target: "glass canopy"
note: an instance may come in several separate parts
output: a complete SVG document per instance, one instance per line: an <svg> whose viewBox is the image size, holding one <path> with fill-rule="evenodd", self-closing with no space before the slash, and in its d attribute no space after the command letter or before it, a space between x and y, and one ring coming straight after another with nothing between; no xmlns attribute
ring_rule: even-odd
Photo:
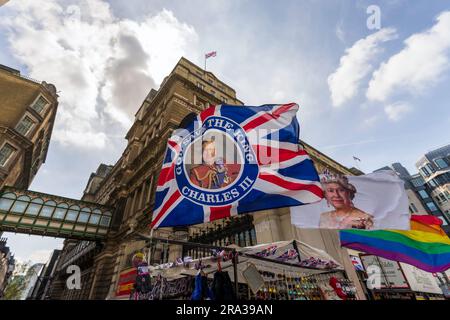
<svg viewBox="0 0 450 320"><path fill-rule="evenodd" d="M92 240L105 238L110 228L112 217L112 209L98 204L25 190L21 190L9 187L5 187L0 193L0 230L57 237Z"/></svg>

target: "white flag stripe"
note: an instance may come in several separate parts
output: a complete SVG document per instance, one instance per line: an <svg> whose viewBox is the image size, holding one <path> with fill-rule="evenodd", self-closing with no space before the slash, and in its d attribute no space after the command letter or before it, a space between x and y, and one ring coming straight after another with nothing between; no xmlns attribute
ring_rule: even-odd
<svg viewBox="0 0 450 320"><path fill-rule="evenodd" d="M240 126L243 127L255 119L263 115L269 113L266 111L262 111L258 112L253 116L240 123Z"/></svg>
<svg viewBox="0 0 450 320"><path fill-rule="evenodd" d="M169 189L160 206L154 210L153 215L153 217L156 217L161 210L164 205L172 195L174 192L178 190L177 186L173 183L170 183L169 185ZM157 188L157 192L165 191L164 190L168 188L166 187L164 188L163 186ZM169 182L172 182L174 180L169 180Z"/></svg>
<svg viewBox="0 0 450 320"><path fill-rule="evenodd" d="M253 188L262 192L269 194L276 194L289 197L303 203L310 203L315 202L320 200L321 198L311 192L307 190L300 190L302 191L294 190L288 190L277 185L264 180L258 179L255 183Z"/></svg>
<svg viewBox="0 0 450 320"><path fill-rule="evenodd" d="M292 115L288 114L293 111L287 111L289 112L284 113L278 118L274 118L262 124L257 126L254 128L248 130L247 133L248 134L254 130L256 129L260 130L261 129L268 130L281 129L286 127L291 124L292 120Z"/></svg>
<svg viewBox="0 0 450 320"><path fill-rule="evenodd" d="M209 206L203 206L204 216L204 220L205 224L206 222L210 222L210 217L211 211Z"/></svg>
<svg viewBox="0 0 450 320"><path fill-rule="evenodd" d="M288 182L297 183L307 185L315 185L319 187L320 188L322 188L321 183L317 181L305 180L296 179L291 177L287 177L268 167L260 167L260 174L263 173L265 173L273 175Z"/></svg>
<svg viewBox="0 0 450 320"><path fill-rule="evenodd" d="M282 169L295 165L304 161L304 160L308 160L311 158L307 155L300 155L288 160L270 164L268 165L260 165L260 168L266 168L270 170L275 170Z"/></svg>
<svg viewBox="0 0 450 320"><path fill-rule="evenodd" d="M214 116L221 116L221 105L216 105L215 108Z"/></svg>
<svg viewBox="0 0 450 320"><path fill-rule="evenodd" d="M254 146L261 146L270 147L278 149L283 149L296 152L300 150L299 144L287 142L280 142L277 140L270 140L266 139L263 137L255 137L254 135L250 135L252 138L248 141Z"/></svg>

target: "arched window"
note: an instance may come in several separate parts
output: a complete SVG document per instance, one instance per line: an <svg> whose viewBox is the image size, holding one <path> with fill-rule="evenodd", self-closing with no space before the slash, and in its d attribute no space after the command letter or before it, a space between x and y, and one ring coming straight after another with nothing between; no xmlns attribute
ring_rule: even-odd
<svg viewBox="0 0 450 320"><path fill-rule="evenodd" d="M71 206L67 212L67 214L65 218L65 220L72 221L76 221L81 207L74 205L72 206Z"/></svg>
<svg viewBox="0 0 450 320"><path fill-rule="evenodd" d="M89 208L83 208L80 213L78 217L78 222L85 223L87 223L89 219L91 211L91 209Z"/></svg>
<svg viewBox="0 0 450 320"><path fill-rule="evenodd" d="M68 207L68 204L64 203L59 203L61 204L58 204L55 210L53 217L56 219L58 219L63 220L66 215Z"/></svg>
<svg viewBox="0 0 450 320"><path fill-rule="evenodd" d="M38 214L42 207L44 202L41 198L36 198L32 200L26 211L26 214L35 216L38 215Z"/></svg>
<svg viewBox="0 0 450 320"><path fill-rule="evenodd" d="M3 211L9 211L13 203L16 198L16 195L13 193L5 193L7 194L3 194L0 199L0 210Z"/></svg>
<svg viewBox="0 0 450 320"><path fill-rule="evenodd" d="M18 213L20 214L25 212L25 210L31 200L30 197L26 196L21 196L19 197L18 197L11 210L11 212Z"/></svg>
<svg viewBox="0 0 450 320"><path fill-rule="evenodd" d="M56 206L56 202L55 202L51 200L46 202L45 202L40 213L40 216L45 217L51 217Z"/></svg>

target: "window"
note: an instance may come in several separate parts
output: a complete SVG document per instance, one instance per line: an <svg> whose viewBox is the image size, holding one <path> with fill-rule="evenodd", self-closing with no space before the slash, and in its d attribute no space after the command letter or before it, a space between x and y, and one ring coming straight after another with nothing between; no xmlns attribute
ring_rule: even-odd
<svg viewBox="0 0 450 320"><path fill-rule="evenodd" d="M433 202L428 202L426 203L427 207L431 210L430 211L434 212L432 211L438 211L438 210L436 206Z"/></svg>
<svg viewBox="0 0 450 320"><path fill-rule="evenodd" d="M102 216L100 220L100 226L107 227L110 225L111 218L107 216Z"/></svg>
<svg viewBox="0 0 450 320"><path fill-rule="evenodd" d="M430 173L426 167L423 167L420 169L425 176L429 176L430 174Z"/></svg>
<svg viewBox="0 0 450 320"><path fill-rule="evenodd" d="M429 163L427 163L426 166L430 172L435 172L435 170L433 166Z"/></svg>
<svg viewBox="0 0 450 320"><path fill-rule="evenodd" d="M419 187L423 185L424 183L424 181L422 177L418 178L411 179L411 183L416 187Z"/></svg>
<svg viewBox="0 0 450 320"><path fill-rule="evenodd" d="M431 180L428 182L429 184L432 188L437 187L437 185L435 181L434 180L433 178L432 180Z"/></svg>
<svg viewBox="0 0 450 320"><path fill-rule="evenodd" d="M204 90L205 88L205 87L202 83L198 82L197 81L197 85L200 89Z"/></svg>
<svg viewBox="0 0 450 320"><path fill-rule="evenodd" d="M425 190L420 190L419 193L423 200L424 199L429 198L429 196Z"/></svg>
<svg viewBox="0 0 450 320"><path fill-rule="evenodd" d="M35 123L30 117L26 116L20 121L20 122L17 126L16 130L20 133L25 136L30 130L34 124Z"/></svg>
<svg viewBox="0 0 450 320"><path fill-rule="evenodd" d="M437 166L441 169L447 168L448 166L448 165L444 159L440 158L438 159L436 159L435 162Z"/></svg>
<svg viewBox="0 0 450 320"><path fill-rule="evenodd" d="M38 215L39 212L42 207L43 201L43 200L39 198L36 198L32 200L28 207L26 211L26 214L34 216Z"/></svg>
<svg viewBox="0 0 450 320"><path fill-rule="evenodd" d="M412 202L410 205L410 207L412 212L414 213L418 212L417 208L416 207Z"/></svg>
<svg viewBox="0 0 450 320"><path fill-rule="evenodd" d="M90 217L89 222L90 224L94 224L97 225L99 223L100 219L100 215L98 215L92 214Z"/></svg>
<svg viewBox="0 0 450 320"><path fill-rule="evenodd" d="M0 166L4 166L10 158L11 156L16 150L14 147L7 143L6 142L0 150Z"/></svg>
<svg viewBox="0 0 450 320"><path fill-rule="evenodd" d="M41 113L48 103L48 101L42 96L41 95L31 107L33 109L39 113Z"/></svg>
<svg viewBox="0 0 450 320"><path fill-rule="evenodd" d="M65 216L67 211L68 205L64 203L59 203L54 213L53 218L58 219L64 219Z"/></svg>
<svg viewBox="0 0 450 320"><path fill-rule="evenodd" d="M85 223L87 223L89 218L89 214L85 212L81 212L79 215L78 220L78 222Z"/></svg>
<svg viewBox="0 0 450 320"><path fill-rule="evenodd" d="M11 212L19 214L24 213L31 199L27 196L19 196L11 209Z"/></svg>

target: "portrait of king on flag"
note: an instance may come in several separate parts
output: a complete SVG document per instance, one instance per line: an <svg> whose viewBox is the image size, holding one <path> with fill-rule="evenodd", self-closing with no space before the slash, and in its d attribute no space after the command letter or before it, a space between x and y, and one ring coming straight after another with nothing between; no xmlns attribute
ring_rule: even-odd
<svg viewBox="0 0 450 320"><path fill-rule="evenodd" d="M262 210L301 205L317 202L324 198L318 175L309 156L299 143L299 124L296 117L299 106L294 103L276 105L248 106L220 105L210 106L182 128L174 131L168 142L165 156L157 184L151 228L189 225L198 224L236 215Z"/></svg>

